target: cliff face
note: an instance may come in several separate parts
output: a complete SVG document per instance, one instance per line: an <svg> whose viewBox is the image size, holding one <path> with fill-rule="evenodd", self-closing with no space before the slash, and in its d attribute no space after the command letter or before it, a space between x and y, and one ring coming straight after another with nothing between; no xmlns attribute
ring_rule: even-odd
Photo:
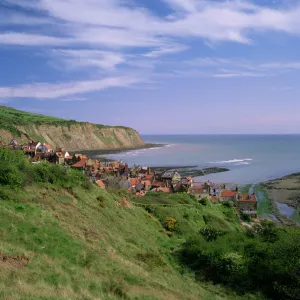
<svg viewBox="0 0 300 300"><path fill-rule="evenodd" d="M66 150L70 151L75 150L96 150L103 149L126 148L131 148L143 146L144 143L139 134L134 129L123 127L100 127L96 125L88 123L78 123L69 126L61 125L36 125L36 124L21 126L16 126L16 129L21 132L21 136L14 136L12 132L4 129L0 129L0 143L5 144L9 143L12 138L16 138L20 143L25 143L30 139L47 143L54 147L61 147Z"/></svg>

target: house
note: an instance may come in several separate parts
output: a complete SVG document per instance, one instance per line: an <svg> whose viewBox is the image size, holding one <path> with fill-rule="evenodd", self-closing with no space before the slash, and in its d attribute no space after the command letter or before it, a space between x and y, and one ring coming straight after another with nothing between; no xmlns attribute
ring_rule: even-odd
<svg viewBox="0 0 300 300"><path fill-rule="evenodd" d="M42 143L44 144L40 144L37 148L36 150L39 152L46 153L54 152L53 151L52 146L48 144Z"/></svg>
<svg viewBox="0 0 300 300"><path fill-rule="evenodd" d="M190 187L188 191L188 193L198 198L206 198L210 196L210 187L206 184L196 185L192 184L194 185Z"/></svg>
<svg viewBox="0 0 300 300"><path fill-rule="evenodd" d="M145 186L140 182L135 186L135 190L141 192L139 191L145 190Z"/></svg>
<svg viewBox="0 0 300 300"><path fill-rule="evenodd" d="M210 195L214 196L218 196L220 193L222 189L222 186L217 184L212 184L210 187Z"/></svg>
<svg viewBox="0 0 300 300"><path fill-rule="evenodd" d="M237 193L237 191L225 190L221 190L220 195L220 200L223 201L235 201Z"/></svg>
<svg viewBox="0 0 300 300"><path fill-rule="evenodd" d="M105 185L103 181L101 180L97 180L96 183L101 189L105 189Z"/></svg>
<svg viewBox="0 0 300 300"><path fill-rule="evenodd" d="M204 198L209 196L209 189L205 189L207 188L201 186L199 187L200 186L196 187L198 186L194 186L190 188L188 193L191 195L192 195L198 198Z"/></svg>
<svg viewBox="0 0 300 300"><path fill-rule="evenodd" d="M235 200L235 203L241 212L252 217L256 218L257 216L257 200L255 194L247 194L237 193Z"/></svg>
<svg viewBox="0 0 300 300"><path fill-rule="evenodd" d="M34 150L36 151L39 147L41 144L42 143L38 142L31 141L30 143L23 145L23 148L26 149Z"/></svg>
<svg viewBox="0 0 300 300"><path fill-rule="evenodd" d="M87 160L88 159L81 159L81 160L70 167L80 169L84 170L86 166Z"/></svg>
<svg viewBox="0 0 300 300"><path fill-rule="evenodd" d="M141 182L141 180L137 178L129 178L130 185L132 188L136 188Z"/></svg>
<svg viewBox="0 0 300 300"><path fill-rule="evenodd" d="M86 159L87 160L88 159L87 156L86 156L82 154L75 154L75 156L76 158L81 160L82 159Z"/></svg>
<svg viewBox="0 0 300 300"><path fill-rule="evenodd" d="M151 181L149 180L144 180L146 181L142 181L143 186L144 184L145 191L149 191L151 188Z"/></svg>
<svg viewBox="0 0 300 300"><path fill-rule="evenodd" d="M69 153L70 152L64 151L58 151L54 154L56 155L56 163L59 164L64 164L66 160L72 161L73 156L72 158ZM62 148L58 149L61 150L61 149ZM72 159L67 159L70 158Z"/></svg>
<svg viewBox="0 0 300 300"><path fill-rule="evenodd" d="M159 187L155 189L156 192L171 193L172 193L172 192L171 188L167 187Z"/></svg>
<svg viewBox="0 0 300 300"><path fill-rule="evenodd" d="M15 139L11 140L11 142L9 144L9 146L14 148L19 146L19 144L17 140Z"/></svg>
<svg viewBox="0 0 300 300"><path fill-rule="evenodd" d="M216 196L212 195L214 196L209 196L208 199L213 202L219 202L219 198L220 197Z"/></svg>
<svg viewBox="0 0 300 300"><path fill-rule="evenodd" d="M120 181L120 182L119 184L121 189L129 190L127 189L131 188L131 184L129 180L127 178L126 180Z"/></svg>
<svg viewBox="0 0 300 300"><path fill-rule="evenodd" d="M159 181L153 181L152 184L152 188L163 187L164 185L164 183Z"/></svg>
<svg viewBox="0 0 300 300"><path fill-rule="evenodd" d="M36 150L34 149L24 149L24 154L30 156L30 157L34 157L36 153Z"/></svg>

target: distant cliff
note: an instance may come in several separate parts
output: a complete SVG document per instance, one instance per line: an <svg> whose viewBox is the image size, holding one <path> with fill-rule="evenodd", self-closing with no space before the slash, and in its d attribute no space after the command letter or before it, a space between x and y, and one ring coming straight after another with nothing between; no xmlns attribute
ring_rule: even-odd
<svg viewBox="0 0 300 300"><path fill-rule="evenodd" d="M58 146L68 150L96 150L100 149L131 148L140 147L145 144L136 130L127 127L117 126L109 126L99 125L83 122L77 122L73 120L66 120L42 115L34 114L16 110L8 107L0 106L0 144L8 144L14 137L21 143L34 140L48 143L54 147Z"/></svg>

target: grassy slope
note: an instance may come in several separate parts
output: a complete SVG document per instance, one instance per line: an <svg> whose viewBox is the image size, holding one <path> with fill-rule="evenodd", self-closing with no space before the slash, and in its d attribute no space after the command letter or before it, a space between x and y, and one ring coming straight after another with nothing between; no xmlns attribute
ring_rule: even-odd
<svg viewBox="0 0 300 300"><path fill-rule="evenodd" d="M0 128L8 130L14 133L18 131L15 126L24 126L34 124L40 125L44 124L55 125L64 125L66 126L76 124L83 124L83 122L77 122L74 120L67 120L55 117L38 114L31 113L22 111L9 107L4 106L0 106ZM96 125L99 127L110 127L112 126ZM118 128L126 128L121 126L115 126Z"/></svg>
<svg viewBox="0 0 300 300"><path fill-rule="evenodd" d="M170 253L183 242L181 238L175 234L169 239L165 230L157 219L147 213L144 209L136 207L128 208L117 206L115 201L119 200L120 196L93 188L89 191L78 189L71 192L48 185L26 187L22 192L11 192L12 201L0 200L0 254L13 255L24 255L29 258L29 266L18 269L8 267L0 270L0 298L5 299L167 299L241 299L222 288L208 283L196 283L191 272L181 269ZM197 227L203 225L203 215L223 217L223 223L233 230L240 230L238 222L226 221L226 212L223 207L214 205L194 208L174 209L160 208L159 215L172 215L179 219L188 215L188 225ZM106 202L106 208L101 207L98 196ZM245 296L243 299L255 299Z"/></svg>

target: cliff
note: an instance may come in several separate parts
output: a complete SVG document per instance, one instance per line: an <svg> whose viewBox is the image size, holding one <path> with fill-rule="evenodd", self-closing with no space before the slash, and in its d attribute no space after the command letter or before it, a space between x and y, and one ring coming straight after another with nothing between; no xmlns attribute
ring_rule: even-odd
<svg viewBox="0 0 300 300"><path fill-rule="evenodd" d="M68 150L95 150L102 149L129 148L142 147L144 143L137 131L131 128L119 126L106 126L97 124L93 124L85 122L77 122L73 120L66 120L58 118L24 112L13 109L8 107L0 106L0 144L8 144L14 137L21 143L31 140L36 140L50 144L54 147L58 146Z"/></svg>

